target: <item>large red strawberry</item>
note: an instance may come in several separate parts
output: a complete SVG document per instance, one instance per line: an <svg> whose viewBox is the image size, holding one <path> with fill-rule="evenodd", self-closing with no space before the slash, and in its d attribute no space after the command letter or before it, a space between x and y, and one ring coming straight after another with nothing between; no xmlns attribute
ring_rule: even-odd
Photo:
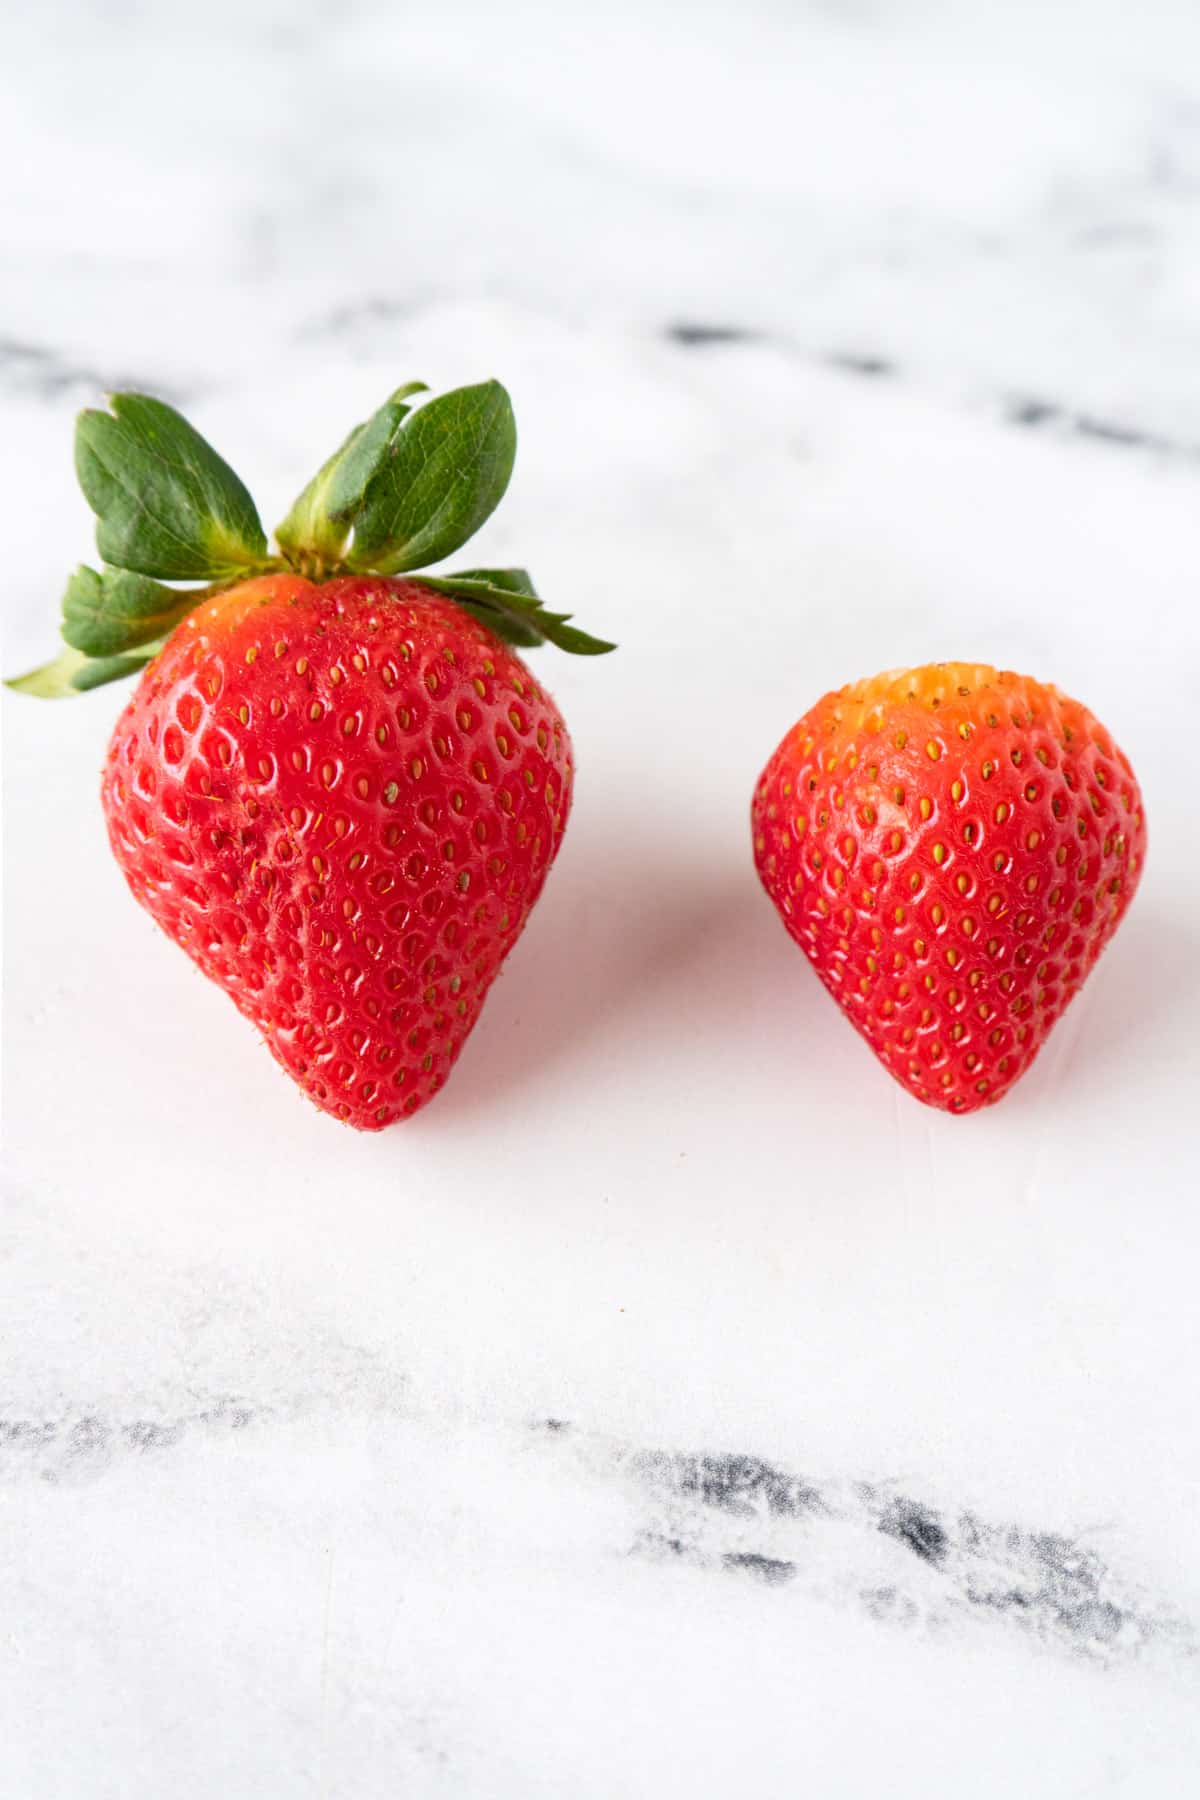
<svg viewBox="0 0 1200 1800"><path fill-rule="evenodd" d="M136 898L259 1028L277 1059L321 1108L362 1129L380 1129L420 1108L445 1081L503 960L523 928L562 839L571 797L571 746L559 711L510 646L550 641L585 654L611 648L543 610L524 570L479 570L443 577L400 575L449 554L487 516L507 485L516 440L506 393L494 383L445 395L412 413L402 389L327 463L277 532L281 555L270 556L249 494L174 410L139 395L114 396L111 412L81 415L76 460L108 569L77 571L64 598L64 656L13 685L38 694L72 693L147 665L111 739L101 791L113 849ZM162 578L205 578L203 589L164 588Z"/></svg>
<svg viewBox="0 0 1200 1800"><path fill-rule="evenodd" d="M1144 863L1146 836L1142 798L1129 762L1089 710L1045 684L985 666L947 663L880 675L824 696L785 736L758 781L752 808L755 862L764 887L826 986L893 1076L922 1102L961 1114L999 1100L1026 1070L1116 929L1135 891Z"/></svg>

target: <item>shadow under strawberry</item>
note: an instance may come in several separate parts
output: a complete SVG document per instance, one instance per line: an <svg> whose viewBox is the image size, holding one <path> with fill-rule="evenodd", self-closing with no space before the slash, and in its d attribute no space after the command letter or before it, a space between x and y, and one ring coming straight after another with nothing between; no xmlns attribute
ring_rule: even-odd
<svg viewBox="0 0 1200 1800"><path fill-rule="evenodd" d="M715 1079L741 1080L741 1071L752 1071L767 1042L793 1036L822 1013L820 985L788 953L735 844L724 854L658 833L631 837L628 819L614 813L577 832L556 868L555 879L539 911L537 939L518 948L496 988L491 1009L462 1057L453 1090L430 1116L426 1127L519 1100L521 1094L544 1083L549 1070L568 1081L604 1082L608 1070L627 1087L628 1046L661 1047L688 1080L686 1049L702 1042L716 1051Z"/></svg>

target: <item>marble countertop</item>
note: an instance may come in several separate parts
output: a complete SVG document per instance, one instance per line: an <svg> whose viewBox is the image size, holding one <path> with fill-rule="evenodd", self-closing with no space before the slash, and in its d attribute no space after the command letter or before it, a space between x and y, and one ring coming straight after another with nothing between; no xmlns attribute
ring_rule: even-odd
<svg viewBox="0 0 1200 1800"><path fill-rule="evenodd" d="M146 386L182 403L278 515L320 452L402 380L505 379L522 429L516 480L477 560L530 563L543 592L622 646L600 663L541 655L578 751L577 805L555 874L443 1097L403 1129L362 1139L312 1111L203 980L131 903L105 845L95 781L118 696L6 705L5 1185L0 1285L0 1788L14 1800L700 1796L1177 1800L1200 1761L1200 1600L1196 828L1190 737L1200 643L1200 22L1184 8L847 0L842 4L389 7L212 3L200 9L45 5L6 22L0 220L0 469L9 503L5 668L47 654L62 577L91 544L70 461L71 414L109 386ZM962 1121L920 1109L879 1073L786 939L753 878L746 819L753 777L787 724L829 687L875 669L949 656L980 658L1052 678L1090 703L1133 757L1149 804L1151 859L1132 915L1034 1071L1002 1106Z"/></svg>

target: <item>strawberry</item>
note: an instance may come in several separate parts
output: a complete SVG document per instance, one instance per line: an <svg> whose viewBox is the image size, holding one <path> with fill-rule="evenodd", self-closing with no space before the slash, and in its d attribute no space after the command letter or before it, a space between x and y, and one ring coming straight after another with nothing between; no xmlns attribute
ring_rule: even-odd
<svg viewBox="0 0 1200 1800"><path fill-rule="evenodd" d="M494 383L441 396L413 413L403 388L326 463L277 532L280 555L269 555L251 499L232 472L174 410L144 396L114 395L111 412L81 415L76 461L108 568L76 572L63 599L65 653L12 686L43 695L69 694L144 669L110 741L101 789L111 844L135 898L259 1029L277 1060L321 1109L360 1129L375 1130L411 1115L443 1085L506 955L522 931L562 839L571 800L572 750L561 714L513 649L549 640L575 653L611 649L543 609L524 570L477 570L435 578L410 572L450 553L489 514L507 484L516 439L507 394ZM162 578L205 580L201 589L163 587Z"/></svg>
<svg viewBox="0 0 1200 1800"><path fill-rule="evenodd" d="M1050 685L985 666L948 663L883 674L826 695L787 733L760 777L751 806L755 863L765 890L825 985L895 1079L926 1104L961 1114L998 1101L1026 1070L1116 929L1135 892L1144 862L1146 838L1142 798L1129 762L1091 712Z"/></svg>

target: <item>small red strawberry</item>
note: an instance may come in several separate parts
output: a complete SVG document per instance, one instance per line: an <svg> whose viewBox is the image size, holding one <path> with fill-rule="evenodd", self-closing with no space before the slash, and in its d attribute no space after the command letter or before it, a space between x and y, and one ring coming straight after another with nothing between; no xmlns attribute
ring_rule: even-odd
<svg viewBox="0 0 1200 1800"><path fill-rule="evenodd" d="M557 708L510 646L552 641L573 652L611 649L542 609L524 570L480 570L440 577L400 575L451 553L495 507L510 474L516 435L505 390L491 383L450 393L412 413L402 389L320 471L277 533L282 555L270 556L249 494L205 442L169 406L137 395L114 396L111 411L80 416L76 461L107 569L77 571L64 596L64 655L12 685L41 695L77 692L148 664L112 736L101 791L112 847L135 897L260 1030L276 1058L322 1109L361 1129L379 1129L417 1111L444 1082L539 894L564 832L571 796L571 744ZM164 588L158 578L207 580L201 589Z"/></svg>
<svg viewBox="0 0 1200 1800"><path fill-rule="evenodd" d="M1128 761L1090 711L1049 685L985 666L949 663L887 673L825 695L784 738L760 777L751 808L756 868L786 927L847 1015L894 1077L921 1101L952 1112L967 1112L999 1100L1030 1064L1115 930L1136 890L1146 854L1142 796Z"/></svg>

